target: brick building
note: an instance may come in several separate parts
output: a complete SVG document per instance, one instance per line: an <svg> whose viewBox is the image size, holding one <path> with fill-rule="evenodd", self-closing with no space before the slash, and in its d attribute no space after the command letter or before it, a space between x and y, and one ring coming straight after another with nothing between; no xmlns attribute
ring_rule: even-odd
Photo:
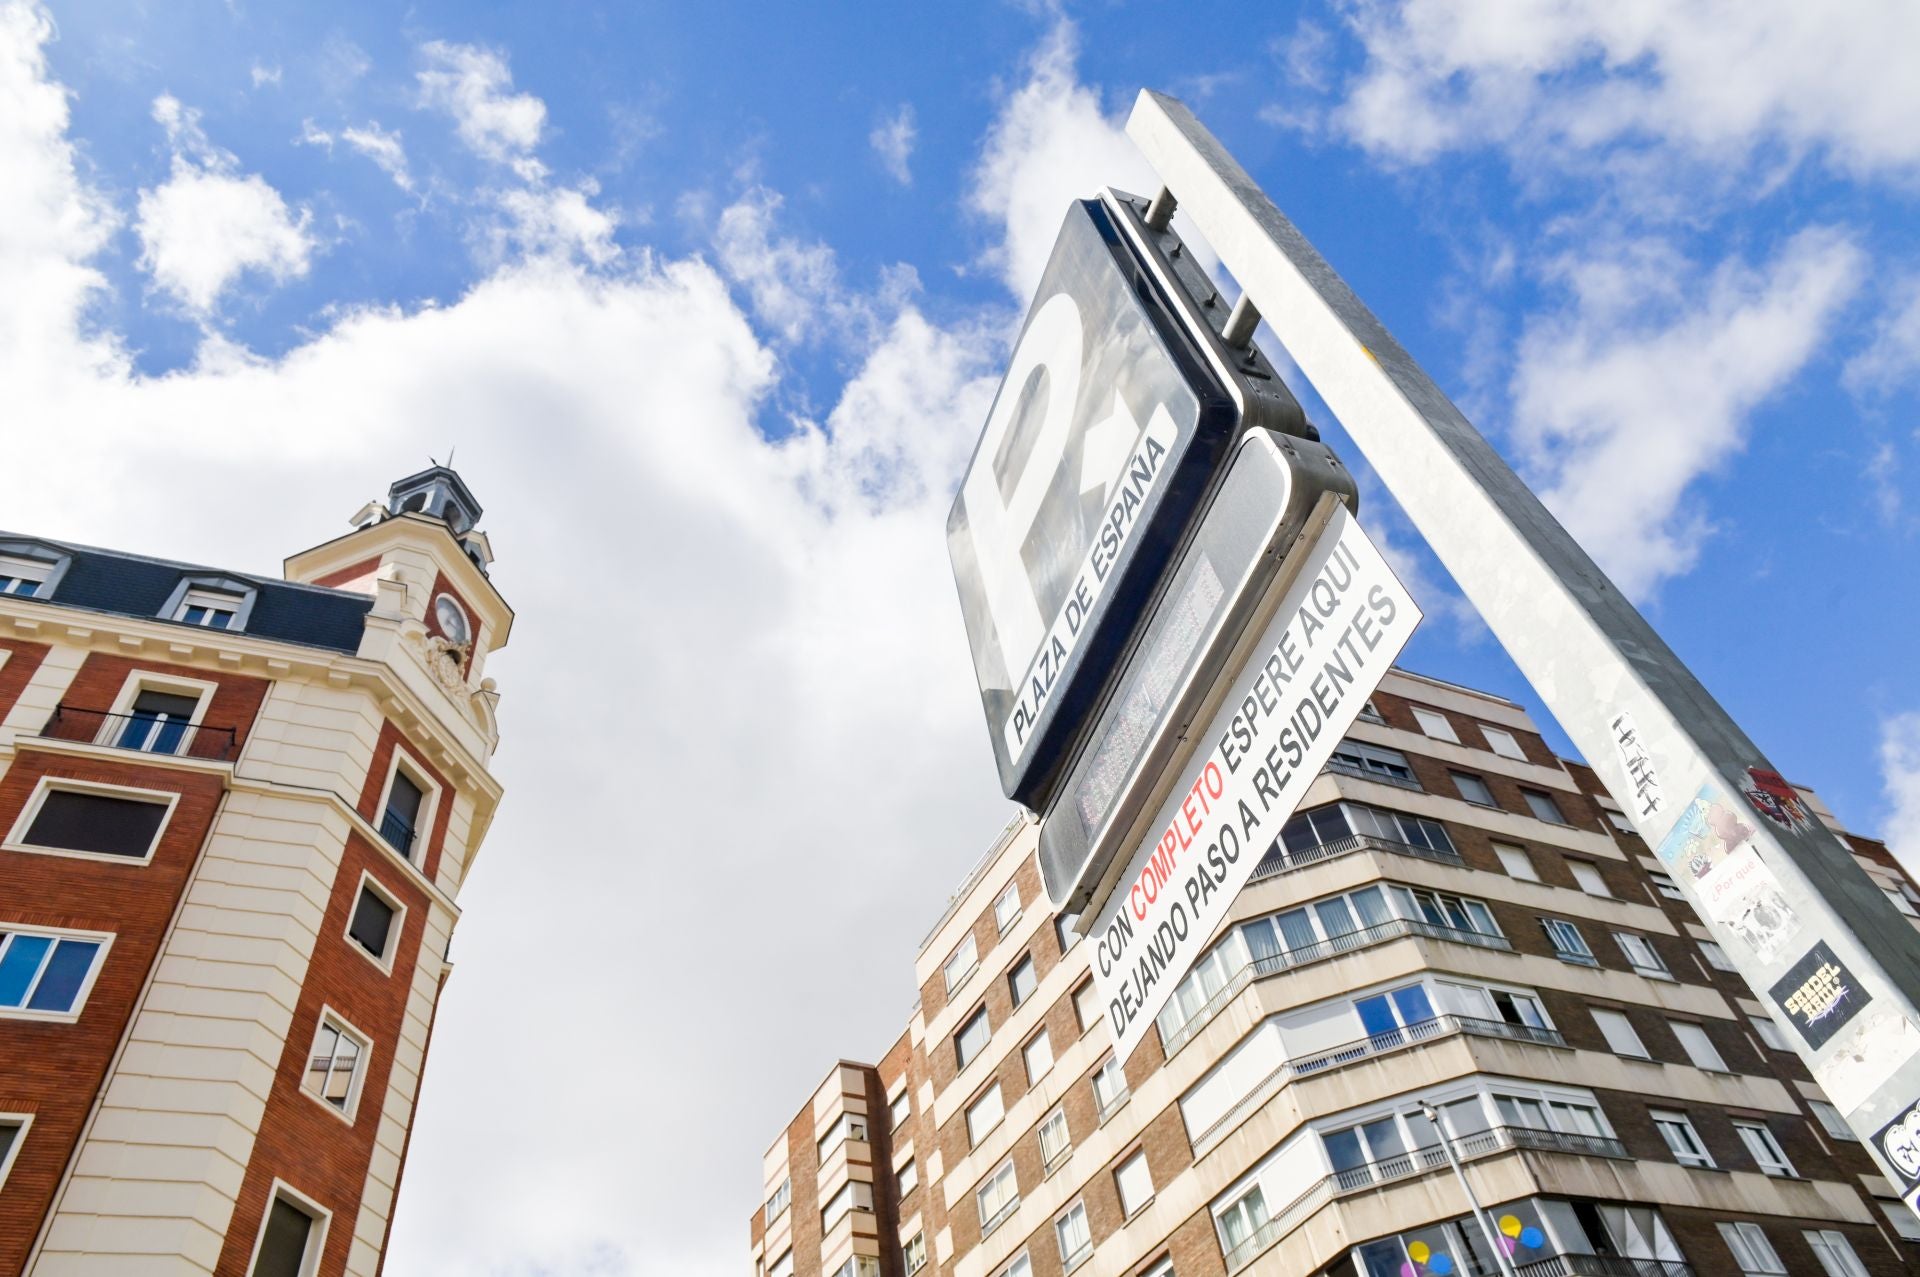
<svg viewBox="0 0 1920 1277"><path fill-rule="evenodd" d="M236 1277L328 1277L379 1272L437 1000L447 977L457 895L501 796L486 766L496 743L496 692L483 663L507 641L513 615L490 581L479 507L454 471L439 466L403 480L355 517L353 532L287 559L281 580L0 532L0 1274L221 1274Z"/></svg>
<svg viewBox="0 0 1920 1277"><path fill-rule="evenodd" d="M875 1065L840 1061L764 1156L765 1199L750 1223L755 1277L1220 1277L1444 1277L1511 1270L1521 1277L1920 1273L1920 1221L1906 1210L1590 770L1555 757L1521 707L1489 694L1393 671L1236 902L1229 922L1124 1068L1116 1066L1089 973L1089 949L1046 907L1035 859L1036 826L1017 820L967 879L915 959L920 998L906 1031ZM1882 844L1847 834L1812 793L1805 796L1836 839L1910 916L1920 895ZM1426 1106L1431 1105L1488 1217L1473 1218Z"/></svg>

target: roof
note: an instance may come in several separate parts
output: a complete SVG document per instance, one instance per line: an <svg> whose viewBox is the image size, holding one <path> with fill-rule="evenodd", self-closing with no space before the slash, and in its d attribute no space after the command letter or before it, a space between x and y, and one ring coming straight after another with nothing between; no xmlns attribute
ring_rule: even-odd
<svg viewBox="0 0 1920 1277"><path fill-rule="evenodd" d="M262 577L221 568L179 562L0 531L0 540L27 541L70 556L70 564L49 598L33 597L32 602L178 624L160 614L183 579L193 577L222 577L254 587L257 594L244 631L251 636L351 654L358 651L372 597L364 594Z"/></svg>

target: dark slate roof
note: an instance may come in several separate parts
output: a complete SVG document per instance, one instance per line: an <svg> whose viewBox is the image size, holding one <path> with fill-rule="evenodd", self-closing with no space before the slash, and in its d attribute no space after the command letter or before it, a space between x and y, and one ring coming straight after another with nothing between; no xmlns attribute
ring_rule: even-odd
<svg viewBox="0 0 1920 1277"><path fill-rule="evenodd" d="M366 616L374 601L369 595L261 577L220 568L182 563L0 531L0 539L32 542L71 556L70 566L50 598L35 598L36 602L186 625L159 615L183 577L218 576L251 585L258 591L244 631L252 636L352 654L358 650Z"/></svg>

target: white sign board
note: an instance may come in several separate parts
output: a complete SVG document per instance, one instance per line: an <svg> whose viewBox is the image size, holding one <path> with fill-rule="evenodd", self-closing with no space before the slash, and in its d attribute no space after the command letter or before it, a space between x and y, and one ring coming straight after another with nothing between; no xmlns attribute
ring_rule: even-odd
<svg viewBox="0 0 1920 1277"><path fill-rule="evenodd" d="M1422 615L1350 513L1342 506L1317 542L1201 736L1202 743L1090 932L1095 977L1120 1059L1128 1059L1225 916L1234 899L1411 635Z"/></svg>

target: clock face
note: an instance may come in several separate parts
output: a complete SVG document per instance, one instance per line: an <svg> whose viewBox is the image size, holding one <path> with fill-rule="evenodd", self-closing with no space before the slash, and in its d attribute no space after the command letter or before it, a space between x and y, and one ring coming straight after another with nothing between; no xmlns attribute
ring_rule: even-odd
<svg viewBox="0 0 1920 1277"><path fill-rule="evenodd" d="M470 639L469 622L463 609L451 596L442 593L434 601L434 616L444 636L455 645L465 645Z"/></svg>

